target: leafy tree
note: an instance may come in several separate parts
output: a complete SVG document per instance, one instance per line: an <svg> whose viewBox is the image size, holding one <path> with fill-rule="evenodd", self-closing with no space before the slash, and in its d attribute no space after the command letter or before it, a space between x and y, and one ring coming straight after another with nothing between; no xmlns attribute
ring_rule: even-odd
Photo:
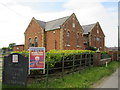
<svg viewBox="0 0 120 90"><path fill-rule="evenodd" d="M10 43L8 47L10 50L13 50L13 47L17 44L15 43Z"/></svg>
<svg viewBox="0 0 120 90"><path fill-rule="evenodd" d="M4 54L7 50L8 52L8 47L3 47L2 50Z"/></svg>

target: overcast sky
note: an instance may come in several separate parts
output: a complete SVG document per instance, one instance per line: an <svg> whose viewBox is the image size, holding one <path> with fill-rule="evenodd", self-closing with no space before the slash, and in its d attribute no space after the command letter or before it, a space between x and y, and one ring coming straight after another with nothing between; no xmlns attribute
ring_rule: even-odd
<svg viewBox="0 0 120 90"><path fill-rule="evenodd" d="M34 17L39 20L46 21L48 21L70 15L73 13L75 13L81 25L85 25L94 23L99 22L106 37L105 38L105 46L109 47L113 46L118 46L118 2L119 0L76 0L0 0L0 43L0 48L3 47L5 47L9 45L9 43L24 44L24 33L27 27L31 20L33 16Z"/></svg>

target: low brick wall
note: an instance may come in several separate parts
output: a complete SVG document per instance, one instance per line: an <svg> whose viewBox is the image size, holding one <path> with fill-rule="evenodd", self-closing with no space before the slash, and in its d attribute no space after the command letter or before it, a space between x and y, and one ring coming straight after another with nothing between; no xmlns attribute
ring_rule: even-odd
<svg viewBox="0 0 120 90"><path fill-rule="evenodd" d="M107 63L111 62L111 58L105 58L107 59L102 59L99 61L99 65L101 65L106 64L107 61Z"/></svg>

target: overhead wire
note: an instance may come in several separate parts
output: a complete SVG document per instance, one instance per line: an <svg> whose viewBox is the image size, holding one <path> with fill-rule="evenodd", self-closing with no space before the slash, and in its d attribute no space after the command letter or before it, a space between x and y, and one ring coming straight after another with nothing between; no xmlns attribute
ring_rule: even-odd
<svg viewBox="0 0 120 90"><path fill-rule="evenodd" d="M19 16L25 19L26 19L26 17L17 12L9 7L5 4L1 2L0 3L0 4L6 8L14 13Z"/></svg>

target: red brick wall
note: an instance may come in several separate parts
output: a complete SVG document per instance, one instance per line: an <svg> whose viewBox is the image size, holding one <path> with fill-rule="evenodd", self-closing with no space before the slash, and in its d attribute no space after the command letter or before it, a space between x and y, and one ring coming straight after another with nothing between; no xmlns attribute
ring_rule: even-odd
<svg viewBox="0 0 120 90"><path fill-rule="evenodd" d="M18 45L13 47L13 51L23 51L24 49L24 45Z"/></svg>
<svg viewBox="0 0 120 90"><path fill-rule="evenodd" d="M99 24L97 22L97 25L92 29L90 33L91 37L91 45L90 46L98 48L102 51L104 51L104 43L105 43L104 39L104 35L102 30ZM100 40L99 41L95 40L95 36L96 37L100 38ZM98 31L100 33L97 33L97 29ZM96 45L95 47L95 43L96 41ZM97 26L98 24L98 28Z"/></svg>
<svg viewBox="0 0 120 90"><path fill-rule="evenodd" d="M48 51L54 49L60 49L60 30L59 29L57 30L53 30L45 32L46 36L45 34L46 38L46 51ZM55 39L56 41L56 47L55 44Z"/></svg>
<svg viewBox="0 0 120 90"><path fill-rule="evenodd" d="M79 49L77 50L84 49L83 40L83 32L82 28L77 19L75 16L76 15L73 15L64 23L63 28L63 49L66 50L75 50ZM70 33L70 46L67 46L67 34L68 30ZM77 47L77 42L76 44L77 38L77 34L78 32L80 37L80 41L79 46L81 47ZM75 23L75 27L73 27L73 25L71 24Z"/></svg>
<svg viewBox="0 0 120 90"><path fill-rule="evenodd" d="M110 51L108 52L111 56L112 61L118 60L118 51Z"/></svg>
<svg viewBox="0 0 120 90"><path fill-rule="evenodd" d="M26 28L25 37L25 50L28 50L29 46L28 48L28 42L30 37L32 40L32 44L34 44L34 40L36 36L38 40L38 47L43 47L42 44L42 27L41 29L39 24L37 24L37 23L33 18L29 25L27 29Z"/></svg>

